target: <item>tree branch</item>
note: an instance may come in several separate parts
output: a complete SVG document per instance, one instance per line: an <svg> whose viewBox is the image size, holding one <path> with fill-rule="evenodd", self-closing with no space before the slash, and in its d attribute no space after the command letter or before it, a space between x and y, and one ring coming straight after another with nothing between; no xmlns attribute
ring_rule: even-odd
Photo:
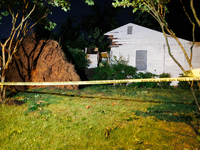
<svg viewBox="0 0 200 150"><path fill-rule="evenodd" d="M193 0L190 0L190 5L195 19L199 27L200 27L200 21L197 16L193 3Z"/></svg>
<svg viewBox="0 0 200 150"><path fill-rule="evenodd" d="M183 46L173 31L169 29L167 25L165 25L165 28L168 32L176 41L180 47L185 56L185 58L186 58L188 63L190 67L190 69L193 69L193 67L188 56L188 55L185 50Z"/></svg>
<svg viewBox="0 0 200 150"><path fill-rule="evenodd" d="M165 27L161 26L163 34L165 38L167 47L168 47L168 52L170 56L174 61L180 68L184 73L185 70L182 66L175 58L171 53L171 51L168 40L167 36L164 30L164 28Z"/></svg>
<svg viewBox="0 0 200 150"><path fill-rule="evenodd" d="M190 60L189 58L191 64L192 60L193 52L193 47L195 43L195 24L193 24L192 34L193 40L192 44L190 48Z"/></svg>
<svg viewBox="0 0 200 150"><path fill-rule="evenodd" d="M23 19L23 17L21 23L19 25L16 29L17 31L18 29L24 22L25 21L26 21L31 14L32 14L35 9L36 5L36 3L35 3L32 9L28 14L26 17L26 18Z"/></svg>
<svg viewBox="0 0 200 150"><path fill-rule="evenodd" d="M192 85L191 86L190 88L194 98L199 111L200 113L200 106L198 100L196 96Z"/></svg>
<svg viewBox="0 0 200 150"><path fill-rule="evenodd" d="M189 60L191 64L193 53L193 47L195 43L195 24L192 20L188 13L187 12L185 7L182 1L183 0L180 0L181 3L184 11L186 15L193 27L192 30L192 34L193 42L190 48L190 57Z"/></svg>

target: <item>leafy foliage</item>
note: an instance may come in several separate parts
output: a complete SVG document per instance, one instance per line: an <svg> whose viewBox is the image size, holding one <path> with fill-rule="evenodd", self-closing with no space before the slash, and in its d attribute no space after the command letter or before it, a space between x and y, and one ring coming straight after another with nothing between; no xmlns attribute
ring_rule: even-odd
<svg viewBox="0 0 200 150"><path fill-rule="evenodd" d="M86 47L98 47L99 52L105 51L109 51L110 49L108 48L107 37L104 36L104 33L117 27L117 19L116 15L119 11L119 9L114 8L110 6L106 1L104 6L98 5L99 4L91 5L90 7L93 13L84 16L80 22L77 21L78 19L74 17L71 17L66 20L66 22L61 25L60 30L58 35L61 39L61 43L64 48L68 46L75 48L83 49Z"/></svg>
<svg viewBox="0 0 200 150"><path fill-rule="evenodd" d="M170 83L172 82L159 82L159 85L163 88L169 88L170 87ZM163 73L158 76L161 78L170 78L171 77L170 73Z"/></svg>
<svg viewBox="0 0 200 150"><path fill-rule="evenodd" d="M95 68L95 73L94 79L99 80L110 80L121 79L125 79L129 76L134 76L136 74L137 68L130 66L127 65L128 61L124 60L123 57L120 57L118 61L116 57L114 57L114 59L109 65L107 61L102 62L102 66Z"/></svg>
<svg viewBox="0 0 200 150"><path fill-rule="evenodd" d="M71 54L73 63L74 63L77 70L82 69L87 69L85 68L89 66L89 61L86 57L86 53L81 50L82 49L68 47L69 53Z"/></svg>
<svg viewBox="0 0 200 150"><path fill-rule="evenodd" d="M86 3L89 5L94 5L94 1L92 0L85 0L85 4Z"/></svg>
<svg viewBox="0 0 200 150"><path fill-rule="evenodd" d="M128 86L130 87L145 88L162 88L167 89L165 88L170 88L170 83L172 82L158 82L160 83L152 82L136 82L138 83L133 83ZM170 74L168 73L163 73L159 75L154 74L150 72L137 72L133 78L138 79L153 78L166 78L170 77Z"/></svg>
<svg viewBox="0 0 200 150"><path fill-rule="evenodd" d="M138 87L139 88L143 87L148 88L154 88L159 86L158 83L154 82L138 82L136 83L130 84L130 86ZM133 78L137 79L141 79L150 78L158 77L158 75L148 72L138 72L138 74L137 72Z"/></svg>
<svg viewBox="0 0 200 150"><path fill-rule="evenodd" d="M194 89L198 89L199 88L198 85L197 81L192 81L194 82L190 81L192 82L184 81L179 81L178 86L178 88L183 89L190 89L191 84L192 84ZM182 73L180 77L184 77Z"/></svg>
<svg viewBox="0 0 200 150"><path fill-rule="evenodd" d="M154 74L150 72L137 72L137 68L130 66L127 65L128 61L124 60L122 56L121 56L118 61L117 59L114 55L114 59L109 65L107 61L102 62L102 66L96 68L95 71L96 75L95 73L94 79L99 80L110 80L123 79L127 79L127 77L137 79L153 78L157 77L164 78L170 77L170 74L168 73L163 73L159 75ZM135 83L129 84L129 87L146 88L154 88L158 87L165 88L169 88L170 86L170 82L158 82L160 83L152 82L139 82Z"/></svg>
<svg viewBox="0 0 200 150"><path fill-rule="evenodd" d="M83 39L85 38L81 35L80 31L80 27L76 24L78 24L76 20L76 18L72 17L68 17L70 18L67 18L65 22L61 24L60 28L59 29L58 37L60 38L61 42L61 44L64 50L66 50L64 49L68 47L67 46L74 48L78 48L82 49L85 48L85 47L87 43L83 42L78 42L82 40L79 39Z"/></svg>
<svg viewBox="0 0 200 150"><path fill-rule="evenodd" d="M134 23L135 23L142 26L152 29L159 31L161 30L160 27L160 25L158 23L149 13L140 11L136 11L136 12L132 14L133 20L134 18Z"/></svg>
<svg viewBox="0 0 200 150"><path fill-rule="evenodd" d="M61 7L62 10L66 11L70 9L70 3L66 0L56 0L52 1L34 0L29 1L19 0L14 1L10 0L1 0L0 3L1 16L5 17L9 15L11 15L13 20L15 19L16 15L19 15L19 21L21 17L22 19L23 17L23 22L28 21L32 24L42 19L40 18L45 18L50 12L51 14L52 7ZM46 24L45 24L47 29L51 29L55 27L56 24L50 21L46 18ZM23 13L18 13L21 11Z"/></svg>
<svg viewBox="0 0 200 150"><path fill-rule="evenodd" d="M61 45L64 53L65 53L68 60L72 62L75 66L76 69L79 76L82 76L82 70L79 69L85 69L86 66L88 66L88 61L87 59L81 50L85 49L85 47L98 47L99 52L100 51L110 51L110 48L108 48L107 37L104 36L104 33L115 28L117 24L116 18L116 14L117 14L119 9L116 9L109 5L104 4L106 5L105 6L95 5L90 7L93 12L92 14L87 15L83 17L82 21L78 22L78 18L74 17L70 17L61 25L58 36L57 35L57 40L61 41ZM92 1L86 1L88 2L86 3L90 2Z"/></svg>
<svg viewBox="0 0 200 150"><path fill-rule="evenodd" d="M183 89L190 89L190 86L188 82L186 81L179 81L178 86L178 88Z"/></svg>

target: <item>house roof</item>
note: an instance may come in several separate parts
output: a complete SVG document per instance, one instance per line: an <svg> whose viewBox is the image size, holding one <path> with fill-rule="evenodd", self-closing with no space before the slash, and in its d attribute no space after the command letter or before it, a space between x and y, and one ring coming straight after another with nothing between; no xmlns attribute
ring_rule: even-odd
<svg viewBox="0 0 200 150"><path fill-rule="evenodd" d="M110 35L112 33L119 33L119 31L122 27L129 26L133 26L133 28L136 28L142 30L148 30L154 32L161 33L161 32L148 28L141 26L133 23L130 23L126 24L117 28L107 32L108 33L103 34L106 35Z"/></svg>
<svg viewBox="0 0 200 150"><path fill-rule="evenodd" d="M112 39L113 47L116 44L121 45L119 44L123 44L123 40L129 41L129 39L133 39L133 38L138 40L141 39L148 41L151 41L152 39L152 37L158 39L157 42L161 43L165 43L165 39L162 32L147 28L133 23L129 23L115 29L105 33L106 34L103 34L108 36L108 38ZM181 38L177 38L179 39L181 43L187 43L191 41L189 41ZM127 35L128 30L130 30L127 28L131 26L132 28L132 33L131 35ZM175 41L173 37L171 35L167 35L169 40L174 41ZM125 38L123 39L119 38L121 37Z"/></svg>

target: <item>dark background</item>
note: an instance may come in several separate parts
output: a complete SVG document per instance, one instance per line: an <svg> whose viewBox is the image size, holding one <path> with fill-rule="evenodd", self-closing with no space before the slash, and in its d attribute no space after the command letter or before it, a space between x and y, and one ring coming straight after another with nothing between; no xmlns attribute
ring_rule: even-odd
<svg viewBox="0 0 200 150"><path fill-rule="evenodd" d="M174 32L175 32L177 36L188 40L192 40L192 26L191 24L184 13L181 5L179 0L172 0L168 6L169 10L169 14L167 14L166 20L168 21L170 28L172 28ZM71 3L71 9L67 12L62 11L60 8L53 8L53 14L48 16L49 19L53 22L57 23L57 24L56 28L52 31L58 32L61 23L65 22L68 17L71 16L75 16L79 22L80 21L81 21L83 17L87 15L87 14L91 14L93 13L91 9L91 7L86 4L85 4L83 0L72 0ZM121 12L117 15L117 20L118 26L121 26L127 23L134 23L154 29L159 30L160 30L158 23L154 20L149 18L151 17L150 16L144 13L139 12L134 14L132 14L132 8L121 8ZM0 39L5 38L7 38L10 32L11 28L11 18L3 18L1 22L3 23L0 27ZM110 5L112 4L113 0L96 0L94 5L104 5L104 3L108 3ZM200 4L199 0L195 0L194 3L196 8L197 14L200 19L200 9L197 9L200 7L199 2ZM200 31L198 26L196 24L196 41L200 41ZM191 10L189 6L189 1L187 0L183 0L184 4L185 4L189 7L186 7L187 11L191 14ZM196 23L193 17L192 18L195 23Z"/></svg>

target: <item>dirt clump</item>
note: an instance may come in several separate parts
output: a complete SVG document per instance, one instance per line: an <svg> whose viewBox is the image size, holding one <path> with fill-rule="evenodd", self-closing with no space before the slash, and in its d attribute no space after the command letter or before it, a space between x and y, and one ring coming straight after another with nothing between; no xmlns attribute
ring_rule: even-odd
<svg viewBox="0 0 200 150"><path fill-rule="evenodd" d="M30 37L25 39L24 39L22 44L19 49L14 56L11 66L8 72L6 81L11 82L50 82L73 81L80 81L80 78L76 72L73 65L72 64L67 62L64 54L58 42L53 40L44 40L36 41L34 38ZM13 86L10 88L14 88L17 90L23 90L27 88L46 87L50 87L48 86ZM78 89L78 85L58 85L54 86L50 86L52 87L72 89Z"/></svg>

